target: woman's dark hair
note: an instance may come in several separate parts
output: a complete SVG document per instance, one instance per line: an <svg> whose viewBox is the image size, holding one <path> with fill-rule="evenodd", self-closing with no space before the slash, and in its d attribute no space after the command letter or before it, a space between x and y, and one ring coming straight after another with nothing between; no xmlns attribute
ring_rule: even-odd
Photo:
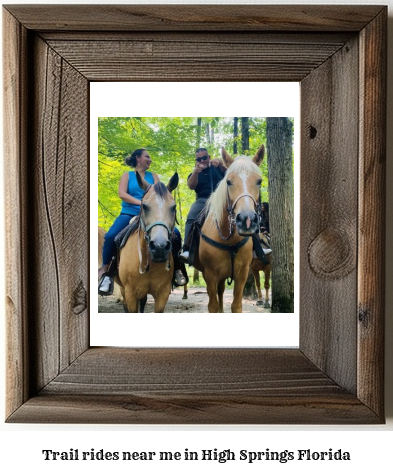
<svg viewBox="0 0 393 474"><path fill-rule="evenodd" d="M142 155L143 152L147 150L144 148L139 148L141 149L136 149L133 153L125 158L125 162L128 166L135 167L136 167L137 161L137 157Z"/></svg>
<svg viewBox="0 0 393 474"><path fill-rule="evenodd" d="M266 231L270 233L269 213L269 203L267 202L262 202L263 208L264 206L264 211L262 212L261 219L260 227L264 227Z"/></svg>

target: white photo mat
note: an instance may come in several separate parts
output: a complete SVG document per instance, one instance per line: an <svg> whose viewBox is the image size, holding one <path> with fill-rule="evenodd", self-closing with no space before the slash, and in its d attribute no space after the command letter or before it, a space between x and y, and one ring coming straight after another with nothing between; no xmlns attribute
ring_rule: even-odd
<svg viewBox="0 0 393 474"><path fill-rule="evenodd" d="M92 82L90 86L90 228L91 239L90 244L91 277L90 300L90 346L147 347L298 347L299 333L299 262L298 256L300 219L299 214L299 183L300 157L299 148L300 96L299 83L217 82L126 83ZM160 314L146 313L142 316L123 313L98 313L98 298L96 282L96 263L98 249L97 234L98 210L98 117L189 117L207 117L251 116L260 117L293 117L295 126L294 149L295 162L294 179L295 204L294 209L295 227L294 255L295 261L295 314L251 313L234 314L168 313Z"/></svg>

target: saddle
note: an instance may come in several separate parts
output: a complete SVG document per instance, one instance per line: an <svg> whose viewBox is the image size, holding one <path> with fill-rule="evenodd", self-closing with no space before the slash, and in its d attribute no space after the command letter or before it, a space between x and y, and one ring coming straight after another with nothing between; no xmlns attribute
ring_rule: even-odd
<svg viewBox="0 0 393 474"><path fill-rule="evenodd" d="M117 250L117 254L119 254L119 252L125 245L127 241L131 234L132 234L138 229L139 223L139 215L131 220L130 224L129 224L121 231L117 234L114 240Z"/></svg>

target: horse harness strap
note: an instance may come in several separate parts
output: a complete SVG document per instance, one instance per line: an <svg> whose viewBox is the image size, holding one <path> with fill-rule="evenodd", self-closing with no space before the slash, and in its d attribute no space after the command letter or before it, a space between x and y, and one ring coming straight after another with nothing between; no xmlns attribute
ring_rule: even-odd
<svg viewBox="0 0 393 474"><path fill-rule="evenodd" d="M156 221L146 227L144 222L140 214L139 225L140 223L140 228L143 232L145 240L148 242L150 241L150 237L149 233L152 228L156 226L161 226L165 228L168 232L168 238L170 239L173 232L170 228L165 222L161 221ZM138 252L140 265L139 266L139 274L143 274L149 271L149 264L148 259L145 266L145 270L142 269L142 254L139 236L138 237ZM165 268L168 272L171 268L169 256Z"/></svg>
<svg viewBox="0 0 393 474"><path fill-rule="evenodd" d="M228 285L232 284L233 280L234 272L234 259L239 249L241 248L248 242L249 238L248 236L245 237L235 245L229 245L218 242L210 238L206 235L201 230L200 233L203 240L207 243L219 249L228 251L230 255L231 261L231 277L226 280Z"/></svg>
<svg viewBox="0 0 393 474"><path fill-rule="evenodd" d="M243 197L249 197L254 202L255 206L257 206L257 202L255 200L253 196L247 193L241 193L230 206L232 213L238 201ZM230 202L229 199L229 190L228 193L228 203Z"/></svg>
<svg viewBox="0 0 393 474"><path fill-rule="evenodd" d="M157 226L161 226L165 228L168 232L168 235L171 236L172 232L172 231L166 223L162 221L158 221L154 222L146 227L142 219L141 220L141 227L145 234L149 234L148 233L153 227Z"/></svg>
<svg viewBox="0 0 393 474"><path fill-rule="evenodd" d="M216 226L221 239L226 240L232 237L235 224L235 220L234 209L237 203L241 198L245 197L249 197L253 201L257 211L258 216L259 214L260 204L256 202L253 196L247 193L243 193L238 196L232 204L229 196L229 191L227 187L227 208L229 224L229 232L228 236L223 236L218 223L215 219ZM259 202L261 198L259 193Z"/></svg>

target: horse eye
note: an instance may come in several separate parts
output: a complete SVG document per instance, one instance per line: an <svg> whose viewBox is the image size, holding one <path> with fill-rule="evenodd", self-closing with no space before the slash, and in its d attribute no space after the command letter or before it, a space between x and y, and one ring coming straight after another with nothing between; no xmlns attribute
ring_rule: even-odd
<svg viewBox="0 0 393 474"><path fill-rule="evenodd" d="M142 204L142 208L144 212L148 212L150 210L148 205L144 204L143 202Z"/></svg>
<svg viewBox="0 0 393 474"><path fill-rule="evenodd" d="M172 205L170 209L173 214L176 210L176 204L173 205L173 207Z"/></svg>
<svg viewBox="0 0 393 474"><path fill-rule="evenodd" d="M262 184L262 179L259 179L256 184L259 186Z"/></svg>
<svg viewBox="0 0 393 474"><path fill-rule="evenodd" d="M227 179L227 185L230 186L233 184L231 180Z"/></svg>

